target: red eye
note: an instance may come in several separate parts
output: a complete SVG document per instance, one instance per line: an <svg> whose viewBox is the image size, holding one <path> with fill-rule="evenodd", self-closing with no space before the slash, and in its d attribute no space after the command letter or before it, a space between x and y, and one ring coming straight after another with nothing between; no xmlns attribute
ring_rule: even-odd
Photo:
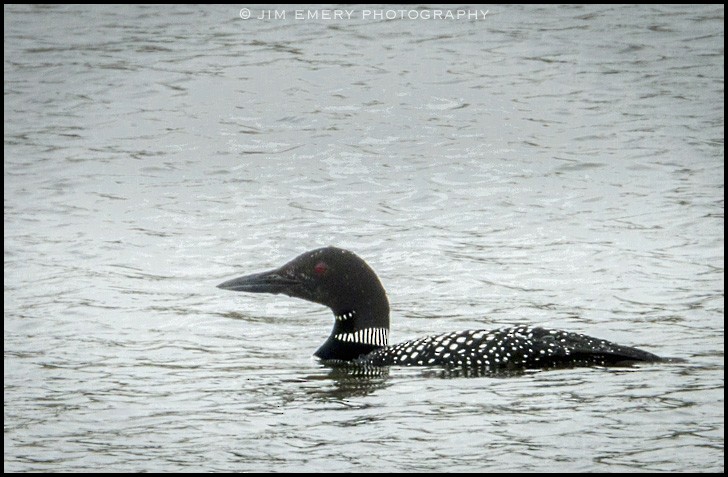
<svg viewBox="0 0 728 477"><path fill-rule="evenodd" d="M314 271L317 276L323 276L328 270L328 265L324 262L318 262L314 267Z"/></svg>

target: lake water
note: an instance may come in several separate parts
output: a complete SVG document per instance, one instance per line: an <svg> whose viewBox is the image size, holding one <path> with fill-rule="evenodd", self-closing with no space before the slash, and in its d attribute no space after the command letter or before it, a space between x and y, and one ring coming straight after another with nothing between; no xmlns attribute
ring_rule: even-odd
<svg viewBox="0 0 728 477"><path fill-rule="evenodd" d="M388 10L355 6L351 18L297 18L295 5L274 11L242 6L4 6L4 378L5 472L490 471L723 472L724 466L724 6L462 6L477 18L435 18L434 8L408 7L387 20ZM392 343L438 332L529 323L576 331L688 361L623 369L587 368L527 373L516 377L452 377L434 369L394 368L378 377L353 376L322 366L310 356L329 334L334 317L321 306L280 296L231 293L214 287L223 280L277 266L309 249L328 245L351 249L371 263L388 291L392 310Z"/></svg>

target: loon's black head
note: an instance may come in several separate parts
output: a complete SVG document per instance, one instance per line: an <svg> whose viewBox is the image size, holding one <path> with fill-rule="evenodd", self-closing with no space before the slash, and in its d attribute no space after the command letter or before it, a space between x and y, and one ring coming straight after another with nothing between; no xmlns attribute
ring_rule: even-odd
<svg viewBox="0 0 728 477"><path fill-rule="evenodd" d="M283 294L325 305L332 309L336 318L331 337L315 354L324 359L353 359L349 355L353 353L354 357L387 344L389 327L389 306L385 291L375 273L361 258L349 251L333 247L327 247L304 253L277 269L236 278L220 284L219 288L245 292ZM338 344L345 342L346 346L338 349ZM347 350L343 357L343 348Z"/></svg>

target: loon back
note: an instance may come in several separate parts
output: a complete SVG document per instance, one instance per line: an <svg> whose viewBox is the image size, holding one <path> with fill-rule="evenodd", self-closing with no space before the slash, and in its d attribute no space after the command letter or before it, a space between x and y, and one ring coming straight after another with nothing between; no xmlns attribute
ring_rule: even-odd
<svg viewBox="0 0 728 477"><path fill-rule="evenodd" d="M325 305L333 311L335 317L333 330L325 343L314 353L318 358L374 366L403 365L479 368L496 371L503 370L538 369L556 367L624 365L639 361L648 362L661 361L660 357L636 348L623 346L582 334L522 326L492 330L477 330L440 334L389 346L389 305L385 291L374 271L360 258L352 252L334 247L327 247L304 253L277 269L236 278L220 284L219 288L245 292L283 294Z"/></svg>

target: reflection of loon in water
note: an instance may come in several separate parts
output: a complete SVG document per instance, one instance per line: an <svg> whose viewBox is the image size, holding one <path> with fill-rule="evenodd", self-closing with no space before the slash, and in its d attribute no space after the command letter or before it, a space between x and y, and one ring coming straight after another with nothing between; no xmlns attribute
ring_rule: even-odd
<svg viewBox="0 0 728 477"><path fill-rule="evenodd" d="M332 247L327 247L304 253L276 270L244 276L219 284L219 288L243 292L283 294L322 304L331 308L335 316L334 328L328 339L314 354L320 359L374 366L400 365L411 366L443 366L447 368L476 368L492 371L504 371L558 367L626 365L636 362L655 362L663 359L640 349L620 345L585 335L524 325L493 330L473 330L440 334L389 346L389 305L385 291L374 271L360 258L352 252Z"/></svg>

